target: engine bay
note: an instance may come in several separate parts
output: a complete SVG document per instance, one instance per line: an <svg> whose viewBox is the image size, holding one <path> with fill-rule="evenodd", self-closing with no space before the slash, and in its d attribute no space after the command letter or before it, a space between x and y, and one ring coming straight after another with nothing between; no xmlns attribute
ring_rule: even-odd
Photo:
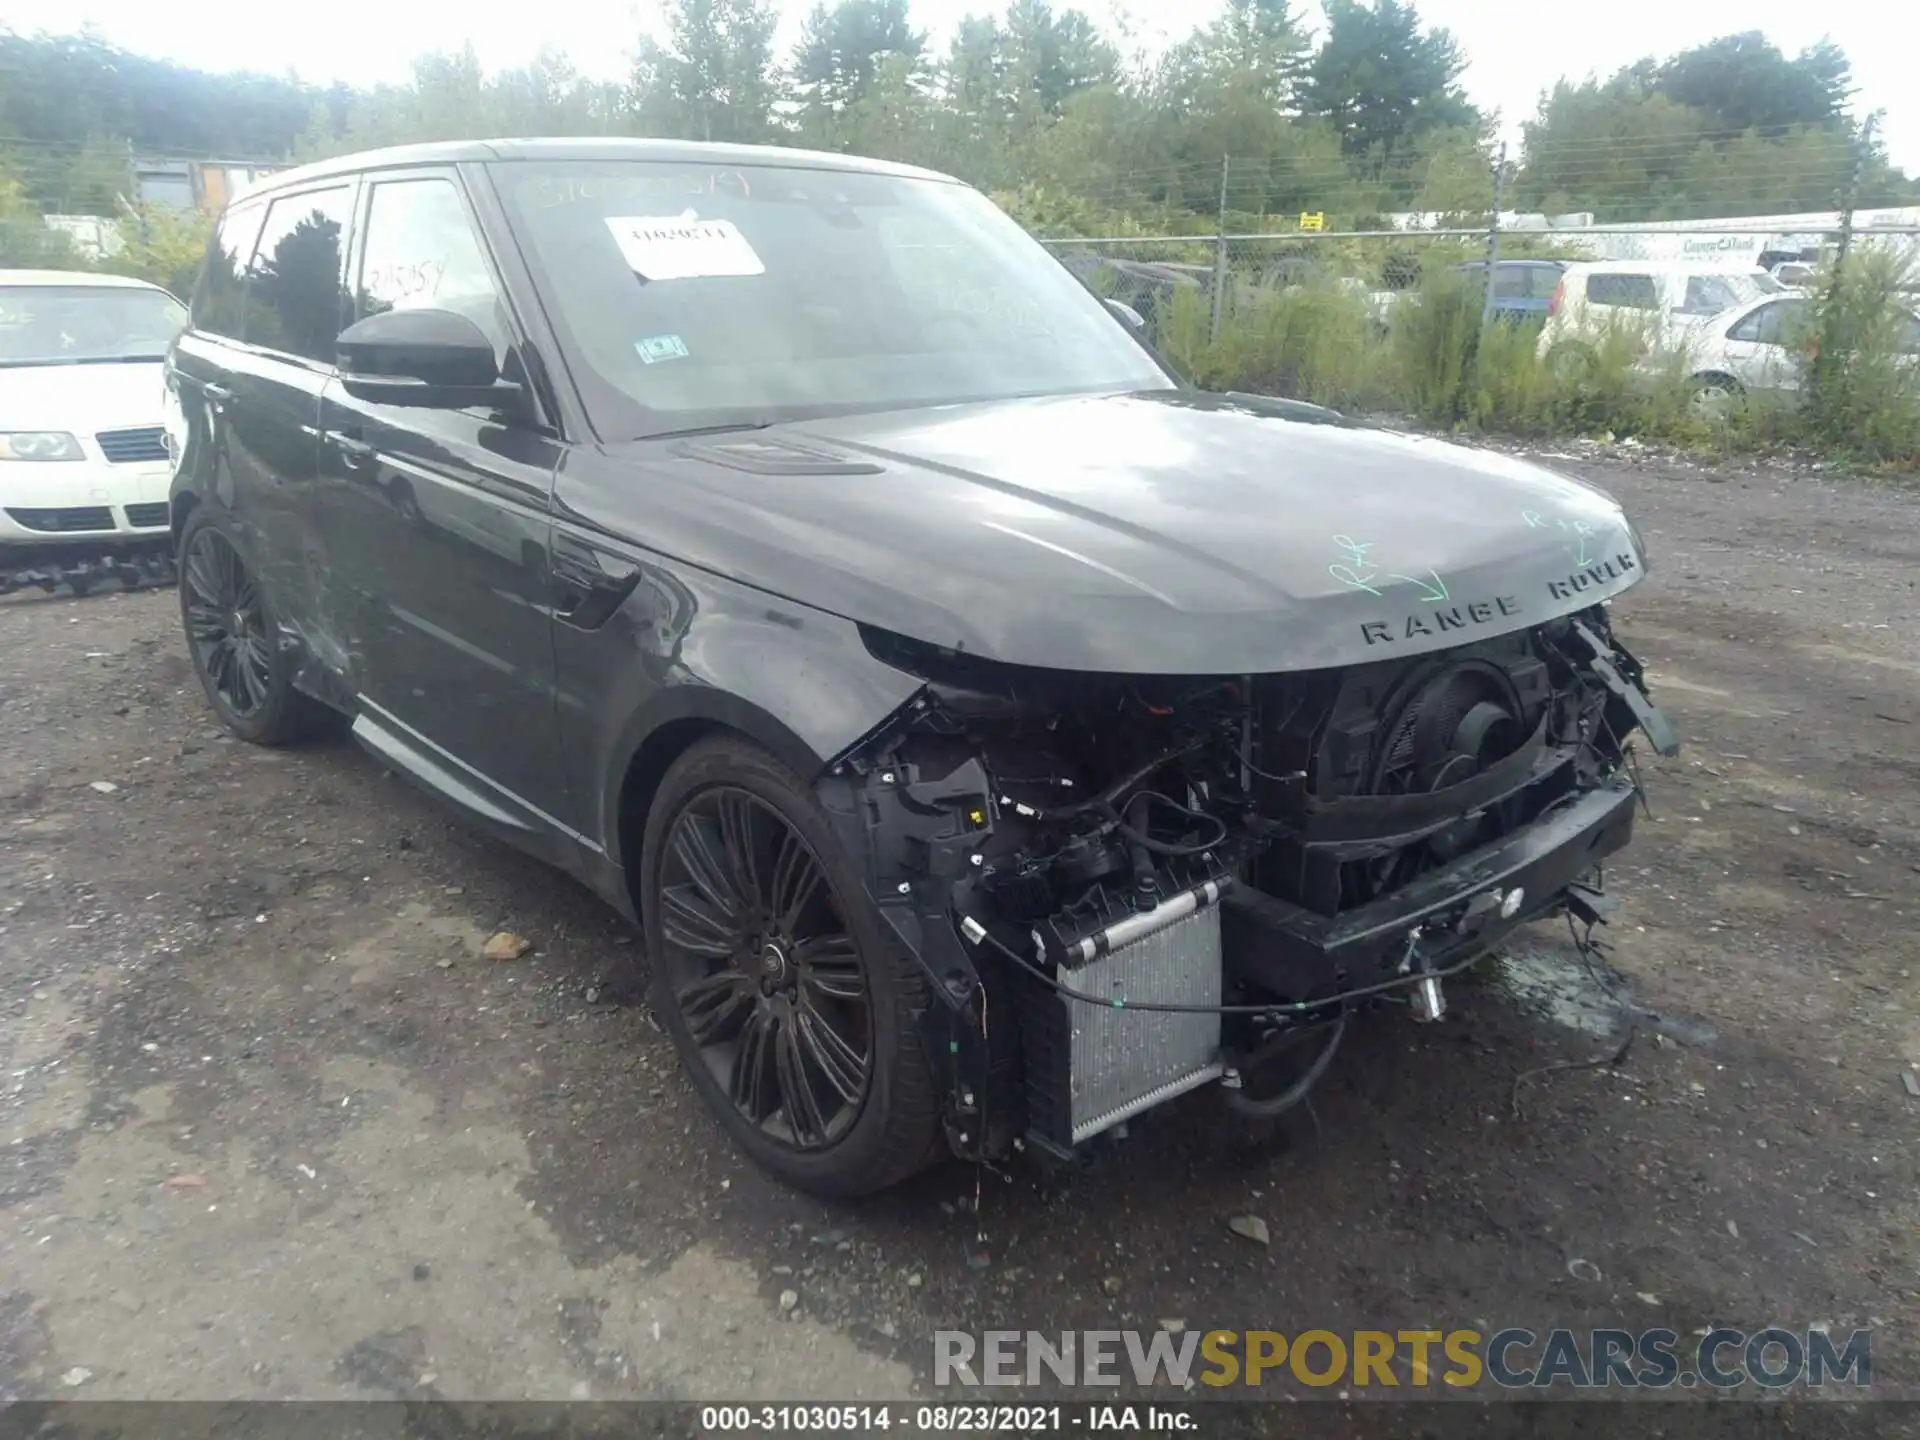
<svg viewBox="0 0 1920 1440"><path fill-rule="evenodd" d="M1678 749L1670 728L1646 698L1640 666L1613 639L1604 607L1416 659L1279 675L1150 677L1030 670L868 631L874 655L926 682L911 704L835 763L820 792L854 854L867 856L869 891L944 1003L930 1008L937 1053L952 1057L949 1138L961 1153L990 1157L1018 1141L1060 1153L1187 1089L1219 1080L1246 1109L1286 1104L1297 1083L1261 1084L1259 1059L1310 1030L1338 1040L1353 1007L1376 996L1407 1000L1417 1019L1437 1019L1445 1006L1439 982L1512 926L1582 899L1575 882L1627 839L1635 796L1627 738L1638 727L1663 754Z"/></svg>

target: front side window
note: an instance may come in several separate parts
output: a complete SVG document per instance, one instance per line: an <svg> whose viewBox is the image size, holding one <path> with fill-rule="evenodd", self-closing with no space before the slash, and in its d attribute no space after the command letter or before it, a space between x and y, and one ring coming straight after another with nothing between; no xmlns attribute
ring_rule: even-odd
<svg viewBox="0 0 1920 1440"><path fill-rule="evenodd" d="M1805 301L1786 300L1767 304L1749 314L1728 332L1729 340L1777 346L1787 343L1790 334L1796 341L1805 322Z"/></svg>
<svg viewBox="0 0 1920 1440"><path fill-rule="evenodd" d="M479 242L455 184L450 179L430 177L376 183L371 192L360 272L355 290L355 313L358 318L395 309L434 308L458 312L475 321L494 342L498 358L504 360L507 330L500 312L500 297Z"/></svg>
<svg viewBox="0 0 1920 1440"><path fill-rule="evenodd" d="M86 285L0 286L0 367L162 361L171 342L187 322L187 310L165 292L147 287Z"/></svg>
<svg viewBox="0 0 1920 1440"><path fill-rule="evenodd" d="M245 339L250 343L330 364L347 309L342 281L344 234L351 206L352 187L344 186L278 198L271 203L247 277Z"/></svg>
<svg viewBox="0 0 1920 1440"><path fill-rule="evenodd" d="M1172 387L1172 382L1105 307L1063 265L976 191L945 181L771 165L734 168L680 162L500 162L495 171L515 230L602 437L632 438L683 429L1027 396Z"/></svg>

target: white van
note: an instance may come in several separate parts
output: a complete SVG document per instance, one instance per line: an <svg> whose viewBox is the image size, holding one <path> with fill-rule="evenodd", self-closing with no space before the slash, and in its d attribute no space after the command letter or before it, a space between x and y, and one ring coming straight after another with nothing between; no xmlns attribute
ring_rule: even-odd
<svg viewBox="0 0 1920 1440"><path fill-rule="evenodd" d="M1772 294L1783 293L1786 288L1760 267L1713 262L1609 261L1573 264L1565 270L1550 304L1539 344L1543 353L1568 335L1600 326L1609 320L1637 316L1650 322L1650 341L1673 339L1676 327L1685 331L1705 319Z"/></svg>

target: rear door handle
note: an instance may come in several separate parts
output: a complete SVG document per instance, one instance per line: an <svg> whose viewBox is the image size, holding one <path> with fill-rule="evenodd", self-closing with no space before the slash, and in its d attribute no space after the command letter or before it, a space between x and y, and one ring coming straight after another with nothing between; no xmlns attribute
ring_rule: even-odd
<svg viewBox="0 0 1920 1440"><path fill-rule="evenodd" d="M202 382L201 393L210 407L217 412L222 410L234 397L234 392L228 387L213 382Z"/></svg>
<svg viewBox="0 0 1920 1440"><path fill-rule="evenodd" d="M605 623L636 589L643 575L640 567L619 565L609 570L593 547L570 537L558 536L554 541L550 564L550 581L555 617L572 627L591 630Z"/></svg>

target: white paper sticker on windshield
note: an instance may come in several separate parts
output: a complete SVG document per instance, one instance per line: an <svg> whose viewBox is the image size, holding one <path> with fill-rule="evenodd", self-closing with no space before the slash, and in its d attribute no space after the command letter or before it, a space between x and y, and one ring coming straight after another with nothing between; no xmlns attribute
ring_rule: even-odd
<svg viewBox="0 0 1920 1440"><path fill-rule="evenodd" d="M637 274L650 281L690 278L761 275L766 271L763 262L732 221L721 219L701 220L689 215L665 217L607 217L606 222L628 265Z"/></svg>

